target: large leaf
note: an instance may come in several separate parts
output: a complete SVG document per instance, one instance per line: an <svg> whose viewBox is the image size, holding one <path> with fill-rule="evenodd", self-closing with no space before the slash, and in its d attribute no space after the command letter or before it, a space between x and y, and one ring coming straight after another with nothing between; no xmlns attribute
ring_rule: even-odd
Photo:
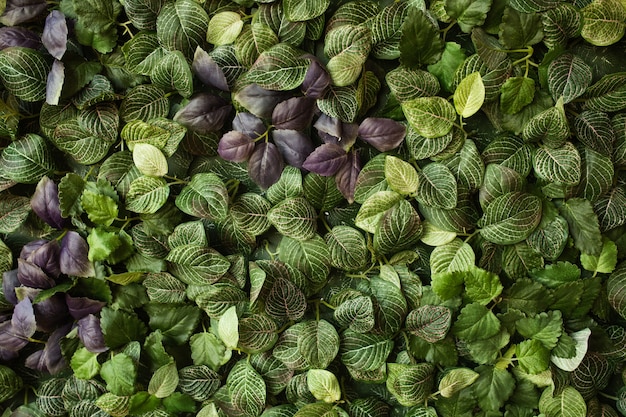
<svg viewBox="0 0 626 417"><path fill-rule="evenodd" d="M171 51L177 50L181 52L188 58L192 58L197 46L203 45L207 32L209 19L207 14L203 8L196 2L192 0L177 0L173 2L168 2L163 5L159 13L156 23L157 35L162 46Z"/></svg>
<svg viewBox="0 0 626 417"><path fill-rule="evenodd" d="M405 66L409 68L416 69L425 64L433 64L438 61L444 49L445 45L443 41L439 36L436 28L423 11L416 8L410 8L408 16L402 25L402 34L399 45L400 57L400 62Z"/></svg>
<svg viewBox="0 0 626 417"><path fill-rule="evenodd" d="M587 411L587 407L583 398L579 392L574 388L570 386L564 388L560 394L554 395L554 389L549 387L544 390L539 401L539 410L546 415L546 417L571 417L579 415L585 415Z"/></svg>
<svg viewBox="0 0 626 417"><path fill-rule="evenodd" d="M386 361L388 356L391 352L393 345L393 341L383 336L378 335L357 333L351 330L346 330L341 336L340 358L343 364L352 368L364 371L371 371L379 369Z"/></svg>
<svg viewBox="0 0 626 417"><path fill-rule="evenodd" d="M579 153L572 143L566 142L563 146L553 149L543 146L538 148L533 159L533 166L535 174L540 178L550 182L569 185L575 185L580 181L581 173L581 158Z"/></svg>
<svg viewBox="0 0 626 417"><path fill-rule="evenodd" d="M34 134L29 134L24 137L16 141L10 143L2 152L0 159L0 172L3 177L21 183L36 183L44 176L48 174L53 170L55 166L50 148L43 138Z"/></svg>
<svg viewBox="0 0 626 417"><path fill-rule="evenodd" d="M365 239L361 232L349 226L335 226L329 233L325 235L325 240L330 251L330 257L331 263L334 267L345 270L350 271L358 270L362 268L366 265L368 252Z"/></svg>
<svg viewBox="0 0 626 417"><path fill-rule="evenodd" d="M404 406L414 406L424 402L429 395L434 383L433 379L434 365L427 363L423 363L412 365L389 363L387 365L388 375L386 383L387 388L397 401Z"/></svg>
<svg viewBox="0 0 626 417"><path fill-rule="evenodd" d="M309 64L308 60L301 57L302 53L290 45L284 43L280 43L273 46L262 53L252 66L246 75L246 79L259 85L260 87L271 90L290 90L299 87L304 80Z"/></svg>
<svg viewBox="0 0 626 417"><path fill-rule="evenodd" d="M283 237L279 247L280 259L298 269L302 272L313 282L321 282L325 281L330 271L330 252L327 244L319 235L315 235L312 239L301 241L287 237Z"/></svg>
<svg viewBox="0 0 626 417"><path fill-rule="evenodd" d="M215 220L220 220L226 218L228 207L228 193L222 181L217 175L210 173L201 173L193 176L191 180L176 198L176 205L184 212L197 217Z"/></svg>
<svg viewBox="0 0 626 417"><path fill-rule="evenodd" d="M421 203L436 208L451 209L456 207L457 203L457 183L456 179L449 169L444 165L440 163L432 163L425 166L419 175L419 186L417 190L416 199Z"/></svg>
<svg viewBox="0 0 626 417"><path fill-rule="evenodd" d="M188 284L205 285L215 282L229 269L230 262L216 251L207 247L192 245L184 245L173 248L171 252L167 255L166 259L171 265L170 269L172 274L182 281Z"/></svg>
<svg viewBox="0 0 626 417"><path fill-rule="evenodd" d="M236 363L228 375L226 382L230 389L231 401L238 408L242 410L246 410L253 415L259 415L265 406L266 396L266 385L260 374L252 367L248 361L243 360Z"/></svg>
<svg viewBox="0 0 626 417"><path fill-rule="evenodd" d="M581 10L583 17L583 23L581 35L587 42L597 46L607 46L613 44L621 39L626 30L626 25L624 22L626 19L626 11L623 5L620 1L610 0L595 0L586 6Z"/></svg>
<svg viewBox="0 0 626 417"><path fill-rule="evenodd" d="M339 352L340 339L335 328L330 323L324 320L318 321L308 321L302 329L300 337L298 339L298 349L308 362L313 368L326 369Z"/></svg>
<svg viewBox="0 0 626 417"><path fill-rule="evenodd" d="M456 112L454 107L447 101L440 97L422 97L400 103L403 111L408 121L415 130L421 135L427 138L436 138L447 134L451 130L456 118Z"/></svg>
<svg viewBox="0 0 626 417"><path fill-rule="evenodd" d="M574 240L575 246L584 253L595 255L599 255L602 247L602 242L597 215L593 211L590 201L579 198L572 198L567 200L559 207L559 211L569 224L569 230Z"/></svg>
<svg viewBox="0 0 626 417"><path fill-rule="evenodd" d="M456 20L464 33L469 33L473 27L480 26L484 23L488 13L492 5L492 0L443 0L445 11L449 17Z"/></svg>
<svg viewBox="0 0 626 417"><path fill-rule="evenodd" d="M6 89L18 98L25 101L32 102L43 100L46 96L46 85L48 74L50 68L43 56L37 51L29 48L19 47L10 47L0 51L0 79Z"/></svg>
<svg viewBox="0 0 626 417"><path fill-rule="evenodd" d="M591 67L584 62L582 58L570 53L565 53L552 61L548 67L548 86L553 98L557 101L562 95L564 103L568 103L583 94L592 81L592 72Z"/></svg>
<svg viewBox="0 0 626 417"><path fill-rule="evenodd" d="M541 202L539 198L530 194L517 192L512 192L503 195L495 199L486 209L479 223L481 235L486 239L497 244L513 244L526 239L540 222L542 209Z"/></svg>

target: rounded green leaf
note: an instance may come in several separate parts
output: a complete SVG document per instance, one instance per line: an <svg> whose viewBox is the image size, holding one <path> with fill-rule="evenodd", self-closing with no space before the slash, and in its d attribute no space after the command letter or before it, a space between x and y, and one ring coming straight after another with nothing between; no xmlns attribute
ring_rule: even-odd
<svg viewBox="0 0 626 417"><path fill-rule="evenodd" d="M591 67L585 63L583 59L571 53L566 53L553 60L550 64L547 71L548 83L548 87L555 102L562 96L565 104L570 102L583 94L592 81L593 76Z"/></svg>
<svg viewBox="0 0 626 417"><path fill-rule="evenodd" d="M327 403L333 403L339 401L341 398L341 389L338 380L334 374L324 369L312 369L307 372L307 385L309 390L317 400L323 401Z"/></svg>
<svg viewBox="0 0 626 417"><path fill-rule="evenodd" d="M347 271L356 271L366 266L368 259L368 251L365 239L362 233L355 229L349 226L340 225L335 227L324 237L330 251L330 260L333 267Z"/></svg>
<svg viewBox="0 0 626 417"><path fill-rule="evenodd" d="M335 308L334 313L334 317L341 326L349 327L353 331L360 333L371 331L375 324L374 309L372 299L368 296L356 295L355 297L344 301Z"/></svg>
<svg viewBox="0 0 626 417"><path fill-rule="evenodd" d="M406 327L407 331L425 340L430 343L434 343L445 338L450 328L452 319L452 314L449 308L442 306L425 305L408 313L406 320Z"/></svg>
<svg viewBox="0 0 626 417"><path fill-rule="evenodd" d="M396 253L405 249L412 249L419 239L422 232L422 227L421 220L417 212L408 200L401 200L396 204L385 212L374 234L374 247L376 251L385 254L389 254Z"/></svg>
<svg viewBox="0 0 626 417"><path fill-rule="evenodd" d="M330 3L330 0L286 0L283 4L285 14L287 19L293 22L304 21L310 20L324 14Z"/></svg>
<svg viewBox="0 0 626 417"><path fill-rule="evenodd" d="M315 234L317 229L317 214L313 206L304 198L298 197L285 200L276 205L268 212L267 217L274 227L282 234L298 240L304 240L312 238Z"/></svg>
<svg viewBox="0 0 626 417"><path fill-rule="evenodd" d="M563 146L553 149L543 146L539 147L536 152L533 159L533 166L535 174L540 178L550 182L569 185L575 185L580 181L581 175L581 158L579 152L572 143L566 142Z"/></svg>
<svg viewBox="0 0 626 417"><path fill-rule="evenodd" d="M461 390L470 386L478 379L479 375L478 373L468 368L455 368L446 373L439 383L439 387L438 389L441 395L446 398L449 398Z"/></svg>
<svg viewBox="0 0 626 417"><path fill-rule="evenodd" d="M0 52L0 79L5 88L19 99L29 102L34 102L42 100L46 97L46 87L48 75L50 67L40 52L34 49L15 46L4 49Z"/></svg>
<svg viewBox="0 0 626 417"><path fill-rule="evenodd" d="M244 23L239 13L229 11L226 11L215 14L208 23L208 28L206 37L206 41L216 46L226 45L234 42L243 29Z"/></svg>
<svg viewBox="0 0 626 417"><path fill-rule="evenodd" d="M436 208L451 209L457 206L457 180L449 169L444 165L440 163L430 163L423 168L419 175L419 186L417 190L416 198L420 203Z"/></svg>
<svg viewBox="0 0 626 417"><path fill-rule="evenodd" d="M12 397L20 391L23 385L22 379L10 368L4 365L0 365L0 402L4 402Z"/></svg>
<svg viewBox="0 0 626 417"><path fill-rule="evenodd" d="M193 84L193 76L189 65L184 55L179 51L173 51L165 54L156 64L152 70L150 76L154 85L162 88L168 91L175 91L183 97L188 98L194 93Z"/></svg>
<svg viewBox="0 0 626 417"><path fill-rule="evenodd" d="M389 209L402 199L401 195L393 191L379 191L368 198L359 209L355 219L355 225L364 230L371 233L375 233L377 228L385 213Z"/></svg>
<svg viewBox="0 0 626 417"><path fill-rule="evenodd" d="M253 316L242 318L239 322L239 347L244 351L250 353L255 353L264 352L272 348L278 340L278 327L275 321L266 314L254 314Z"/></svg>
<svg viewBox="0 0 626 417"><path fill-rule="evenodd" d="M271 206L269 202L263 197L257 194L251 193L243 193L235 202L230 209L230 213L236 226L256 236L261 235L271 227L271 223L267 216Z"/></svg>
<svg viewBox="0 0 626 417"><path fill-rule="evenodd" d="M228 205L229 199L228 192L222 180L216 175L212 173L200 173L194 175L190 181L176 198L175 203L180 210L190 215L217 221L224 219L228 213Z"/></svg>
<svg viewBox="0 0 626 417"><path fill-rule="evenodd" d="M548 109L534 116L523 128L522 135L525 141L542 141L547 146L555 148L561 146L567 139L570 135L569 124L566 117L563 105L563 99L559 98L555 106Z"/></svg>
<svg viewBox="0 0 626 417"><path fill-rule="evenodd" d="M49 174L55 167L50 149L45 139L35 134L29 134L16 141L11 142L2 152L0 156L0 176L21 183L32 184L36 183L44 176Z"/></svg>
<svg viewBox="0 0 626 417"><path fill-rule="evenodd" d="M622 3L618 0L596 0L581 9L583 17L583 25L581 35L587 42L597 46L607 46L618 42L624 35L626 28L626 11Z"/></svg>
<svg viewBox="0 0 626 417"><path fill-rule="evenodd" d="M168 164L165 155L156 147L150 144L144 143L139 143L134 145L133 154L133 161L139 170L143 175L155 177L161 177L167 174L168 170Z"/></svg>
<svg viewBox="0 0 626 417"><path fill-rule="evenodd" d="M201 46L205 39L207 33L209 18L206 12L200 4L193 0L177 0L172 2L168 2L163 5L160 11L156 22L157 34L159 41L163 47L169 50L177 50L182 52L185 56L189 58L193 57L196 47Z"/></svg>
<svg viewBox="0 0 626 417"><path fill-rule="evenodd" d="M511 192L497 198L488 206L479 222L480 232L483 237L491 242L504 245L513 244L520 242L528 237L538 225L541 219L542 208L541 201L538 197L527 193L519 192Z"/></svg>
<svg viewBox="0 0 626 417"><path fill-rule="evenodd" d="M169 111L169 101L165 93L160 87L150 84L142 84L130 89L126 94L120 108L120 116L125 122L129 122L133 120L141 120L146 121L160 117L166 117Z"/></svg>
<svg viewBox="0 0 626 417"><path fill-rule="evenodd" d="M298 341L298 349L302 355L313 368L327 368L335 358L339 351L340 339L334 326L324 319L317 321L308 321L301 331Z"/></svg>
<svg viewBox="0 0 626 417"><path fill-rule="evenodd" d="M169 188L165 180L158 178L145 176L141 176L133 181L126 196L126 208L136 213L147 214L152 214L157 212L165 203L169 196Z"/></svg>
<svg viewBox="0 0 626 417"><path fill-rule="evenodd" d="M287 237L283 237L279 246L279 256L282 261L289 264L304 273L311 281L319 283L325 281L330 271L330 251L327 244L317 233L313 238L306 240L297 240Z"/></svg>
<svg viewBox="0 0 626 417"><path fill-rule="evenodd" d="M241 360L237 362L228 375L227 380L227 385L229 388L232 404L241 410L245 410L254 415L259 415L265 406L267 393L265 382L261 376L251 365L247 360Z"/></svg>
<svg viewBox="0 0 626 417"><path fill-rule="evenodd" d="M351 330L346 330L341 337L341 344L340 348L341 362L345 365L358 370L365 371L371 371L378 370L386 361L394 345L393 341L385 336L368 333L358 333Z"/></svg>
<svg viewBox="0 0 626 417"><path fill-rule="evenodd" d="M441 97L422 97L407 101L401 103L402 109L410 125L422 136L429 138L434 138L442 136L450 132L456 119L456 115L455 108L448 101Z"/></svg>
<svg viewBox="0 0 626 417"><path fill-rule="evenodd" d="M299 87L303 82L309 66L309 60L300 57L304 54L292 46L285 43L279 43L264 51L254 63L245 77L249 81L258 84L260 87L271 90L290 90Z"/></svg>
<svg viewBox="0 0 626 417"><path fill-rule="evenodd" d="M485 98L485 87L480 72L474 72L465 77L458 85L454 93L454 103L457 113L462 117L466 118L471 116L479 110L484 102Z"/></svg>
<svg viewBox="0 0 626 417"><path fill-rule="evenodd" d="M362 53L350 51L348 50L332 57L328 62L326 66L331 78L333 84L339 87L344 87L353 84L360 76L366 57L364 57Z"/></svg>
<svg viewBox="0 0 626 417"><path fill-rule="evenodd" d="M230 349L233 349L237 347L239 339L239 319L237 315L237 310L236 306L232 306L226 310L219 320L217 328L217 332L220 338L226 347Z"/></svg>
<svg viewBox="0 0 626 417"><path fill-rule="evenodd" d="M208 247L192 245L186 245L173 248L166 258L170 265L170 272L179 279L187 284L206 285L210 284L218 280L221 276L227 272L230 265L229 261L216 251Z"/></svg>
<svg viewBox="0 0 626 417"><path fill-rule="evenodd" d="M411 365L393 363L389 363L387 366L388 375L386 383L387 388L400 404L408 407L417 405L423 403L431 393L434 382L434 365L427 363L422 363Z"/></svg>
<svg viewBox="0 0 626 417"><path fill-rule="evenodd" d="M359 110L360 105L357 96L357 89L353 86L348 86L344 87L331 87L326 93L323 98L317 100L317 104L320 110L325 114L332 117L335 117L346 123L350 123L354 122Z"/></svg>
<svg viewBox="0 0 626 417"><path fill-rule="evenodd" d="M242 31L235 41L235 52L238 60L248 67L252 66L260 54L279 42L278 37L269 26L261 23L253 23L244 27Z"/></svg>
<svg viewBox="0 0 626 417"><path fill-rule="evenodd" d="M443 230L438 227L430 222L429 221L422 222L423 230L421 235L420 240L427 245L436 247L444 245L453 241L457 237L456 233Z"/></svg>
<svg viewBox="0 0 626 417"><path fill-rule="evenodd" d="M555 396L553 387L549 387L544 390L539 400L539 410L547 417L572 417L586 415L587 413L587 407L585 401L580 393L573 387L567 386L559 394Z"/></svg>
<svg viewBox="0 0 626 417"><path fill-rule="evenodd" d="M419 179L418 173L412 165L395 156L387 155L385 159L385 177L391 189L401 194L407 195L415 193L418 187Z"/></svg>
<svg viewBox="0 0 626 417"><path fill-rule="evenodd" d="M440 85L438 80L432 73L422 70L416 69L414 70L403 67L399 67L386 74L385 78L389 87L397 99L401 102L407 101L422 97L431 97L436 95L440 89Z"/></svg>
<svg viewBox="0 0 626 417"><path fill-rule="evenodd" d="M500 107L503 112L507 114L515 114L521 111L526 106L532 102L535 94L535 82L532 78L522 77L511 77L501 86Z"/></svg>
<svg viewBox="0 0 626 417"><path fill-rule="evenodd" d="M179 376L177 371L176 362L170 362L170 363L162 366L156 370L149 381L148 392L158 398L165 398L171 395L177 388L179 381Z"/></svg>

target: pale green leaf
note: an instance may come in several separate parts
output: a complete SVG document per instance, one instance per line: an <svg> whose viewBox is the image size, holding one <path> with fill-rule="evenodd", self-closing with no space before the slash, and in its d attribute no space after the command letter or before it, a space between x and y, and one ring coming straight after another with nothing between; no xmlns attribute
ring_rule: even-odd
<svg viewBox="0 0 626 417"><path fill-rule="evenodd" d="M415 130L421 135L428 138L434 138L442 136L446 134L451 130L456 118L456 112L454 107L442 97L422 97L407 101L401 103L403 111L408 121Z"/></svg>
<svg viewBox="0 0 626 417"><path fill-rule="evenodd" d="M598 256L582 253L580 257L581 263L584 269L596 273L612 273L617 263L618 250L616 244L612 241L604 237L601 253Z"/></svg>
<svg viewBox="0 0 626 417"><path fill-rule="evenodd" d="M309 390L317 400L323 401L329 403L333 403L339 401L341 398L341 389L338 380L334 374L324 369L310 369L307 373L307 385Z"/></svg>
<svg viewBox="0 0 626 417"><path fill-rule="evenodd" d="M485 98L485 87L479 72L474 72L465 77L459 84L454 93L454 103L456 111L461 117L466 118L472 116L480 109L484 102Z"/></svg>
<svg viewBox="0 0 626 417"><path fill-rule="evenodd" d="M206 39L208 42L216 46L226 45L234 42L243 29L244 23L239 13L228 11L223 11L212 16L208 24Z"/></svg>
<svg viewBox="0 0 626 417"><path fill-rule="evenodd" d="M622 3L618 0L596 0L581 9L583 17L583 23L581 35L585 40L593 45L600 46L607 46L618 42L623 36L626 30L626 11Z"/></svg>
<svg viewBox="0 0 626 417"><path fill-rule="evenodd" d="M158 398L165 398L170 396L176 389L178 385L179 379L178 371L175 362L171 362L157 369L152 376L149 382L148 389L148 393Z"/></svg>

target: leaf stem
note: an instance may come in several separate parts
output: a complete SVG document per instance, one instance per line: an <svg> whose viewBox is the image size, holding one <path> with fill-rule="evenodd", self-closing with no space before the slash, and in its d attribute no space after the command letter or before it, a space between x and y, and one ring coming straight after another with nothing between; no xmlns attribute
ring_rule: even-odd
<svg viewBox="0 0 626 417"><path fill-rule="evenodd" d="M597 393L605 398L615 401L619 401L619 398L615 396L610 395L603 392L599 392Z"/></svg>

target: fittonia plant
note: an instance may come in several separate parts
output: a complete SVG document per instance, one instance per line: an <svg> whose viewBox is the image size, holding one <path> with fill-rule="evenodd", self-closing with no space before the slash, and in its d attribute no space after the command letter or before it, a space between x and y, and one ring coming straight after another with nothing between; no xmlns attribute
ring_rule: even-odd
<svg viewBox="0 0 626 417"><path fill-rule="evenodd" d="M264 0L7 0L0 3L0 270L0 401L4 416L217 416L240 417L394 416L417 417L586 417L626 415L626 176L626 40L626 3L618 0L400 0L396 1Z"/></svg>

